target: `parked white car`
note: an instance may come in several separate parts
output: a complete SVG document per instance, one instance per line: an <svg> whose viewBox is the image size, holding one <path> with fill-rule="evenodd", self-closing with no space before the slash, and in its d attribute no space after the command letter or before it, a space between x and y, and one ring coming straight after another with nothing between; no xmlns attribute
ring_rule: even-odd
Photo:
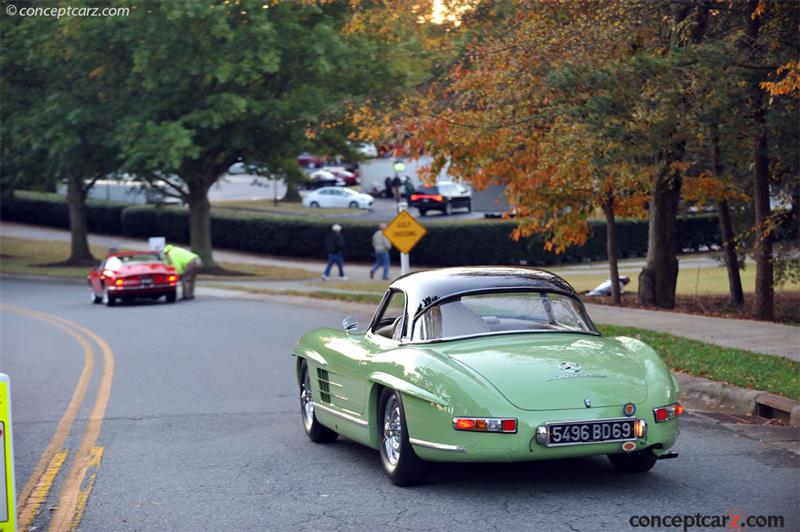
<svg viewBox="0 0 800 532"><path fill-rule="evenodd" d="M323 187L309 193L303 200L303 206L313 208L351 208L372 209L374 200L372 196L354 191L350 189L342 187Z"/></svg>

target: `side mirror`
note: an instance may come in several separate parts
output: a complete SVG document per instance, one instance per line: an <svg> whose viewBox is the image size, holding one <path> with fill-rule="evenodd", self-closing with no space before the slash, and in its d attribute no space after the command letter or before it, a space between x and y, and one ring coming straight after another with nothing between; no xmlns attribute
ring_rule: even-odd
<svg viewBox="0 0 800 532"><path fill-rule="evenodd" d="M343 319L342 324L343 329L349 334L355 333L358 327L357 321L353 316L348 316Z"/></svg>

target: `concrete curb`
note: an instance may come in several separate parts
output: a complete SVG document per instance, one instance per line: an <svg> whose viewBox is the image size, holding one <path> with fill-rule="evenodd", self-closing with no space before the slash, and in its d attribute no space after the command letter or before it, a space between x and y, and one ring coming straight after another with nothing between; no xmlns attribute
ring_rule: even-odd
<svg viewBox="0 0 800 532"><path fill-rule="evenodd" d="M793 427L800 427L800 401L794 400L764 391L746 389L720 382L693 376L679 372L673 372L680 384L679 398L688 408L717 408L744 415L758 415L766 418L779 419Z"/></svg>

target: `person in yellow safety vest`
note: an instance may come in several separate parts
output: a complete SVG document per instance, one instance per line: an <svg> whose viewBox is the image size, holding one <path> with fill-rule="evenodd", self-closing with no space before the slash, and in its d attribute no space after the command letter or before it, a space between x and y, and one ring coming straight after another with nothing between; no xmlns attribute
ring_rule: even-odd
<svg viewBox="0 0 800 532"><path fill-rule="evenodd" d="M183 294L181 299L194 299L195 278L202 267L202 262L199 256L185 249L169 244L164 247L163 251L166 263L174 267L180 276Z"/></svg>

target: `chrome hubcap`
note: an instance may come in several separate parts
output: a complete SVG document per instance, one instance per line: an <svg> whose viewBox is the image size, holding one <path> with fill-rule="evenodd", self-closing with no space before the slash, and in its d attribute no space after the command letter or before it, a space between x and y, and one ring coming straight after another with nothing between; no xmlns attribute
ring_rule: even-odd
<svg viewBox="0 0 800 532"><path fill-rule="evenodd" d="M314 417L314 408L308 372L306 372L301 388L300 398L304 424L306 429L310 429L312 425Z"/></svg>
<svg viewBox="0 0 800 532"><path fill-rule="evenodd" d="M390 464L394 466L397 465L400 455L400 447L402 439L402 431L399 402L394 394L388 400L385 409L384 418L383 447L385 455Z"/></svg>

